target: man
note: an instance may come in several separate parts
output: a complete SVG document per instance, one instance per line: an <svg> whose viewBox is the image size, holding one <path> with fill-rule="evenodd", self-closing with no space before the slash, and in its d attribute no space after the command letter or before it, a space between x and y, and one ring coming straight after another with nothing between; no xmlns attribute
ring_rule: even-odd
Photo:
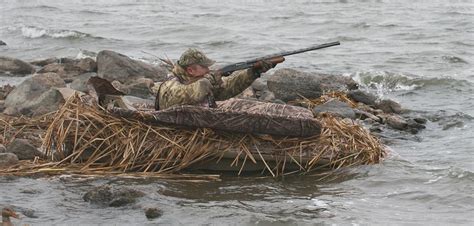
<svg viewBox="0 0 474 226"><path fill-rule="evenodd" d="M207 107L216 107L215 100L224 100L236 96L252 84L255 79L259 78L261 74L276 66L270 62L264 61L258 62L256 67L234 72L230 76L222 78L222 75L215 71L212 71L208 68L216 62L211 60L203 53L196 49L188 49L182 55L172 69L173 78L162 83L159 88L155 104L155 109L160 110L174 106L185 105L197 105Z"/></svg>

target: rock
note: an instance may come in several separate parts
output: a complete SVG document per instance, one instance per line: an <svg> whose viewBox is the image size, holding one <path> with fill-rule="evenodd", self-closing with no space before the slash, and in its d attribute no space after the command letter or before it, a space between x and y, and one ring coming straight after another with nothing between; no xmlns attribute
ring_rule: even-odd
<svg viewBox="0 0 474 226"><path fill-rule="evenodd" d="M84 201L91 202L91 203L106 206L117 207L135 203L137 198L144 196L143 192L132 189L126 188L121 188L115 189L107 185L96 187L86 193L83 197Z"/></svg>
<svg viewBox="0 0 474 226"><path fill-rule="evenodd" d="M268 90L264 90L256 92L256 95L258 99L266 102L272 102L275 98L275 97L274 93Z"/></svg>
<svg viewBox="0 0 474 226"><path fill-rule="evenodd" d="M163 215L163 211L162 210L157 208L150 207L145 209L145 216L149 219L154 219L162 216Z"/></svg>
<svg viewBox="0 0 474 226"><path fill-rule="evenodd" d="M74 79L70 85L70 89L71 88L75 90L87 93L88 92L88 88L87 83L90 77L97 76L97 74L93 72L89 73L81 74Z"/></svg>
<svg viewBox="0 0 474 226"><path fill-rule="evenodd" d="M353 109L354 112L357 119L358 118L364 120L369 119L375 122L379 122L380 124L380 118L368 112L363 111L359 109Z"/></svg>
<svg viewBox="0 0 474 226"><path fill-rule="evenodd" d="M26 62L22 61L21 60L7 57L1 57L0 55L0 73L4 73L12 75L18 75L22 76L34 73L36 71L35 70L34 66Z"/></svg>
<svg viewBox="0 0 474 226"><path fill-rule="evenodd" d="M15 138L7 147L7 152L16 154L17 158L21 160L32 160L37 156L41 157L43 154L37 148L30 144L30 141L25 139Z"/></svg>
<svg viewBox="0 0 474 226"><path fill-rule="evenodd" d="M352 90L347 93L348 97L355 101L363 103L370 106L375 106L375 102L377 99L378 98L374 95L370 93L365 92L361 90Z"/></svg>
<svg viewBox="0 0 474 226"><path fill-rule="evenodd" d="M5 45L7 45L4 41L0 40L0 46Z"/></svg>
<svg viewBox="0 0 474 226"><path fill-rule="evenodd" d="M31 61L30 64L38 66L43 67L49 64L57 63L61 62L59 61L61 60L55 57L51 58L43 59L41 60Z"/></svg>
<svg viewBox="0 0 474 226"><path fill-rule="evenodd" d="M66 60L45 65L43 68L38 71L38 73L46 73L50 72L55 73L59 75L64 79L70 79L81 74L97 71L97 64L93 59L89 58L79 59L81 60L74 59L70 59Z"/></svg>
<svg viewBox="0 0 474 226"><path fill-rule="evenodd" d="M251 86L253 89L253 90L257 91L268 90L267 84L265 80L264 82L262 78L259 78L257 79L253 82Z"/></svg>
<svg viewBox="0 0 474 226"><path fill-rule="evenodd" d="M396 102L392 100L382 100L376 103L376 107L386 113L394 113L399 114L403 112L401 105Z"/></svg>
<svg viewBox="0 0 474 226"><path fill-rule="evenodd" d="M7 167L18 163L19 159L18 158L15 154L11 153L0 153L0 168L5 167Z"/></svg>
<svg viewBox="0 0 474 226"><path fill-rule="evenodd" d="M57 110L64 102L61 93L53 87L66 87L64 82L56 73L47 73L45 74L39 74L27 79L17 86L7 97L5 101L5 109L4 113L12 115L20 115L35 116Z"/></svg>
<svg viewBox="0 0 474 226"><path fill-rule="evenodd" d="M75 65L76 66L85 72L97 72L97 64L93 59L89 58L82 58L84 59L80 59Z"/></svg>
<svg viewBox="0 0 474 226"><path fill-rule="evenodd" d="M152 88L154 84L153 80L146 78L140 78L136 80L138 81L131 83L133 84L122 86L119 90L127 94L128 95L134 96L147 99L150 98L156 98L153 94Z"/></svg>
<svg viewBox="0 0 474 226"><path fill-rule="evenodd" d="M344 118L355 119L355 114L354 110L350 107L350 105L344 102L334 99L331 100L323 104L317 106L313 108L313 112L314 114L327 113L338 116Z"/></svg>
<svg viewBox="0 0 474 226"><path fill-rule="evenodd" d="M112 81L117 80L123 83L127 83L141 77L149 78L155 81L162 81L166 80L167 70L162 67L156 67L145 63L140 61L134 60L122 54L107 50L102 50L104 51L99 52L97 58L98 76L106 79Z"/></svg>
<svg viewBox="0 0 474 226"><path fill-rule="evenodd" d="M275 94L275 97L284 101L288 101L300 98L300 95L310 99L319 97L326 91L335 91L337 90L344 91L352 89L358 84L350 78L339 75L319 74L302 72L292 69L279 69L268 79L267 83L269 90Z"/></svg>
<svg viewBox="0 0 474 226"><path fill-rule="evenodd" d="M420 124L426 124L427 120L426 118L417 117L413 119L414 121Z"/></svg>
<svg viewBox="0 0 474 226"><path fill-rule="evenodd" d="M404 130L408 128L408 124L406 120L401 117L397 115L386 115L385 120L384 120L386 124L392 128L399 130Z"/></svg>
<svg viewBox="0 0 474 226"><path fill-rule="evenodd" d="M0 153L6 153L7 151L6 152L6 147L2 144L0 144Z"/></svg>

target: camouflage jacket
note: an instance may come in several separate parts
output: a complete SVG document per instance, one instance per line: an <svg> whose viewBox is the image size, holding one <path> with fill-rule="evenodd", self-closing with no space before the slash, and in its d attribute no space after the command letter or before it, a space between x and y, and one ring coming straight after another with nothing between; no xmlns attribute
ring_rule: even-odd
<svg viewBox="0 0 474 226"><path fill-rule="evenodd" d="M210 103L214 100L224 100L236 96L252 84L252 82L259 76L251 69L237 71L227 77L222 77L222 83L218 83L212 74L208 74L201 78L196 79L187 75L187 74L183 69L177 66L173 70L173 76L171 80L166 81L160 85L157 96L157 104L160 110L179 105L199 105L208 107L214 103Z"/></svg>

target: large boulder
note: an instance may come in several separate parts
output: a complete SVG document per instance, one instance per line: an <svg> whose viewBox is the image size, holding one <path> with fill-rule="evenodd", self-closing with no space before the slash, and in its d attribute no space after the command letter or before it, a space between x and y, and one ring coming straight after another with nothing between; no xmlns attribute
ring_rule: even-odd
<svg viewBox="0 0 474 226"><path fill-rule="evenodd" d="M155 81L162 81L166 80L167 73L166 69L162 67L158 67L136 60L134 60L122 54L108 50L103 50L97 54L98 76L106 79L110 81L117 80L123 83L129 83L134 81L138 78L143 77L152 79Z"/></svg>
<svg viewBox="0 0 474 226"><path fill-rule="evenodd" d="M56 73L48 73L44 74L37 74L32 77L25 80L14 89L10 93L5 100L5 109L4 113L11 115L19 115L36 116L56 110L63 104L64 100L60 92L54 87L66 87L64 82Z"/></svg>
<svg viewBox="0 0 474 226"><path fill-rule="evenodd" d="M357 83L353 80L351 78L340 75L335 75L303 72L292 69L285 68L277 70L268 80L267 83L269 90L275 94L275 97L284 101L288 101L300 98L300 95L307 98L319 98L324 92L341 90L339 91L344 91L351 90L357 88Z"/></svg>
<svg viewBox="0 0 474 226"><path fill-rule="evenodd" d="M21 60L8 57L1 57L0 55L0 73L17 76L22 76L34 73L36 71L35 70L34 66L28 63Z"/></svg>
<svg viewBox="0 0 474 226"><path fill-rule="evenodd" d="M29 140L16 138L7 146L7 152L15 154L17 156L19 160L32 160L37 156L41 157L43 154L31 144Z"/></svg>

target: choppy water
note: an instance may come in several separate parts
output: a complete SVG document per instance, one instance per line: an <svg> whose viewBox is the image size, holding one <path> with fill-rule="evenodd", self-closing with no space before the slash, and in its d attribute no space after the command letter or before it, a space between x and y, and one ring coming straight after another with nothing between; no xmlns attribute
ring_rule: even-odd
<svg viewBox="0 0 474 226"><path fill-rule="evenodd" d="M188 47L199 47L222 64L283 50L289 50L337 40L341 41L341 46L289 57L283 66L302 70L345 74L354 77L367 89L381 96L394 99L404 106L429 119L426 129L416 136L402 133L384 134L392 138L390 146L397 153L380 165L352 168L336 173L337 178L320 180L316 177L303 176L286 178L282 180L226 176L219 182L198 183L155 180L105 180L79 181L66 178L0 178L0 204L9 204L34 210L37 218L25 217L21 223L36 224L245 224L274 225L323 223L328 224L423 224L430 225L473 224L474 202L474 66L474 4L472 0L418 1L373 0L361 1L244 0L228 2L214 0L110 1L10 1L0 0L0 37L8 46L0 46L0 55L29 60L60 56L83 57L104 49L111 49L133 57L155 62L156 58L144 52L176 58ZM82 196L91 186L105 183L132 186L149 193L138 205L160 206L164 211L164 217L151 221L146 220L141 209L136 207L112 208L101 208L82 201ZM19 81L2 78L2 83Z"/></svg>

